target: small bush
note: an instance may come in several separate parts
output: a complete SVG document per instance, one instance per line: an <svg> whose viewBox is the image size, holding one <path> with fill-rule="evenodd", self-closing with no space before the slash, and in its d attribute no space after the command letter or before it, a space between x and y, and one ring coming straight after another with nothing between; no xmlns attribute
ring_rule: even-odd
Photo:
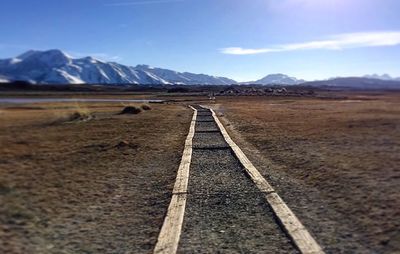
<svg viewBox="0 0 400 254"><path fill-rule="evenodd" d="M83 121L91 119L91 114L90 116L89 112L78 111L73 113L69 116L68 122L69 121Z"/></svg>
<svg viewBox="0 0 400 254"><path fill-rule="evenodd" d="M146 111L149 110L151 110L151 107L148 105L145 104L141 106L142 109Z"/></svg>
<svg viewBox="0 0 400 254"><path fill-rule="evenodd" d="M142 110L140 108L133 106L127 106L119 113L122 114L139 114Z"/></svg>

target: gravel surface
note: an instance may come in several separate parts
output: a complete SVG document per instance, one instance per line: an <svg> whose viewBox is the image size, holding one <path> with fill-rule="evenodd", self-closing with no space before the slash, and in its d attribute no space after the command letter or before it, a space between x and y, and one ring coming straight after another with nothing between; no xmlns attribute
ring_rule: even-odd
<svg viewBox="0 0 400 254"><path fill-rule="evenodd" d="M214 122L196 122L195 129L196 132L219 132L219 129L216 123Z"/></svg>
<svg viewBox="0 0 400 254"><path fill-rule="evenodd" d="M193 107L199 112L205 112L210 110L203 108L198 105L192 105L192 107Z"/></svg>
<svg viewBox="0 0 400 254"><path fill-rule="evenodd" d="M189 193L200 194L231 193L237 193L256 192L258 191L251 180L247 176L239 161L235 158L230 149L200 150L194 149L192 156L192 161L190 171L191 172L190 177L191 182L196 183L196 184L189 185Z"/></svg>
<svg viewBox="0 0 400 254"><path fill-rule="evenodd" d="M217 133L195 133L193 140L193 147L196 148L211 148L209 149L216 148L225 148L229 147L227 143L225 141L221 133L215 132Z"/></svg>
<svg viewBox="0 0 400 254"><path fill-rule="evenodd" d="M262 194L248 177L241 165L219 132L203 133L196 132L193 141L193 150L188 189L188 196L182 233L179 246L178 253L298 253L290 241L278 225L271 210ZM217 127L215 123L196 122L196 131Z"/></svg>
<svg viewBox="0 0 400 254"><path fill-rule="evenodd" d="M210 121L208 122L214 122L214 118L211 116L205 116L199 115L201 116L197 116L196 121L201 122L205 121L204 122Z"/></svg>
<svg viewBox="0 0 400 254"><path fill-rule="evenodd" d="M221 194L207 195L188 195L187 203L183 228L178 253L297 253L288 239L281 230L275 221L272 212L261 195L257 193L232 194L226 193ZM189 184L193 185L197 183L191 180Z"/></svg>
<svg viewBox="0 0 400 254"><path fill-rule="evenodd" d="M212 116L212 112L208 110L206 111L201 111L199 112L198 110L197 116Z"/></svg>

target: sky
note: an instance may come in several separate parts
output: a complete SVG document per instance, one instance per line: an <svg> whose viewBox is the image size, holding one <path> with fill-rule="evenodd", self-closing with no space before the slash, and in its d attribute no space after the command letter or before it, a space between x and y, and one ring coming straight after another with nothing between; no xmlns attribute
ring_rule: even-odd
<svg viewBox="0 0 400 254"><path fill-rule="evenodd" d="M42 50L53 49L61 49L74 57L93 56L106 61L113 61L132 66L142 64L169 69L229 77L239 81L257 80L270 73L282 73L308 80L322 79L341 76L358 76L375 73L381 74L386 73L400 78L400 0L394 0L42 0L38 1L26 0L1 0L0 31L0 58L14 57L30 49Z"/></svg>

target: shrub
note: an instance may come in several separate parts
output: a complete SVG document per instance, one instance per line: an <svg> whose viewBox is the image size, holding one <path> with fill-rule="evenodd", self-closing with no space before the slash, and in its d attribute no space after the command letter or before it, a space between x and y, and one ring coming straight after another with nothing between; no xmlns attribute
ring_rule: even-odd
<svg viewBox="0 0 400 254"><path fill-rule="evenodd" d="M119 113L122 114L139 114L142 110L140 108L133 106L127 106Z"/></svg>
<svg viewBox="0 0 400 254"><path fill-rule="evenodd" d="M90 116L89 112L88 112L79 111L75 112L70 115L68 120L71 121L85 121L91 119L91 114Z"/></svg>
<svg viewBox="0 0 400 254"><path fill-rule="evenodd" d="M141 106L142 109L146 111L149 110L151 110L151 107L148 105L145 104Z"/></svg>

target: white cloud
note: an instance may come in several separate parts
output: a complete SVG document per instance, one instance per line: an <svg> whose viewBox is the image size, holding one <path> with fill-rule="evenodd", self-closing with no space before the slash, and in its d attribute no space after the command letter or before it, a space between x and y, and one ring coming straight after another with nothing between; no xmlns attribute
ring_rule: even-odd
<svg viewBox="0 0 400 254"><path fill-rule="evenodd" d="M104 5L107 6L112 6L116 7L121 6L131 6L138 5L155 4L167 3L176 2L181 2L185 0L151 0L145 1L141 0L143 1L131 1L123 2L109 3Z"/></svg>
<svg viewBox="0 0 400 254"><path fill-rule="evenodd" d="M230 47L221 49L220 51L225 54L242 55L258 54L276 52L280 52L302 50L322 49L329 50L339 50L351 48L370 47L393 46L400 45L400 31L386 31L384 32L370 32L352 33L336 35L330 37L325 40L320 40L298 43L284 44L263 48L252 48Z"/></svg>

